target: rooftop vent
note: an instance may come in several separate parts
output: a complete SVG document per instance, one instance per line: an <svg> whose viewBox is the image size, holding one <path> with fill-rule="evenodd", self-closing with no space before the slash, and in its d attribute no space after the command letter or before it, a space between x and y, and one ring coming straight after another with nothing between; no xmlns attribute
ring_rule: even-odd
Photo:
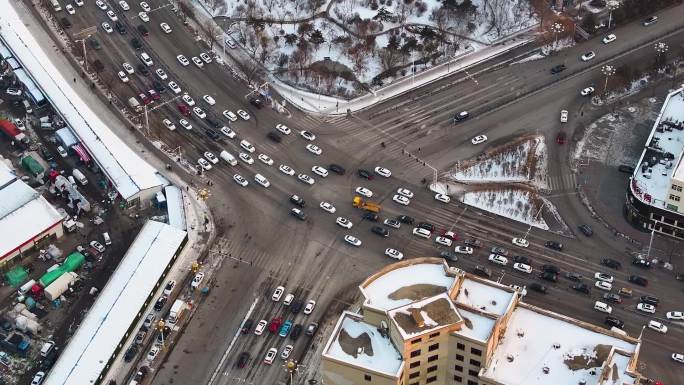
<svg viewBox="0 0 684 385"><path fill-rule="evenodd" d="M508 361L509 362L513 362L514 360L514 356L511 354L507 355L506 357Z"/></svg>
<svg viewBox="0 0 684 385"><path fill-rule="evenodd" d="M587 381L583 379L579 381L578 385L586 385L587 383Z"/></svg>
<svg viewBox="0 0 684 385"><path fill-rule="evenodd" d="M524 330L520 329L518 329L517 332L517 336L520 337L524 337Z"/></svg>
<svg viewBox="0 0 684 385"><path fill-rule="evenodd" d="M421 314L419 309L412 308L410 309L409 309L412 318L416 325L420 328L424 327L424 320Z"/></svg>
<svg viewBox="0 0 684 385"><path fill-rule="evenodd" d="M546 366L542 368L543 373L548 374L550 372L550 368Z"/></svg>
<svg viewBox="0 0 684 385"><path fill-rule="evenodd" d="M557 350L558 348L559 350L561 346L560 343L554 343L553 346L553 348Z"/></svg>
<svg viewBox="0 0 684 385"><path fill-rule="evenodd" d="M589 372L592 376L595 375L596 375L596 371L595 369L591 369Z"/></svg>
<svg viewBox="0 0 684 385"><path fill-rule="evenodd" d="M363 354L364 350L364 348L362 347L358 347L357 350L357 355L359 355Z"/></svg>

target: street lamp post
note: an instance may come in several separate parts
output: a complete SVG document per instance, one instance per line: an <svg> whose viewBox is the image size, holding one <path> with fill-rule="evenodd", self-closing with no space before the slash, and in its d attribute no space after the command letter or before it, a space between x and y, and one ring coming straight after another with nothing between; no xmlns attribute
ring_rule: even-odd
<svg viewBox="0 0 684 385"><path fill-rule="evenodd" d="M554 22L551 26L551 30L554 34L554 44L553 49L555 50L557 46L557 40L558 34L564 32L564 25L558 22Z"/></svg>
<svg viewBox="0 0 684 385"><path fill-rule="evenodd" d="M619 0L609 0L605 3L610 12L609 13L609 19L607 27L608 30L610 30L612 19L612 13L615 9L619 8L621 4Z"/></svg>
<svg viewBox="0 0 684 385"><path fill-rule="evenodd" d="M606 77L604 85L603 94L605 100L605 96L607 88L608 79L615 74L616 70L615 66L611 65L606 65L602 66L601 71Z"/></svg>
<svg viewBox="0 0 684 385"><path fill-rule="evenodd" d="M669 47L666 43L662 42L658 42L654 44L654 48L656 52L656 64L659 68L661 62L665 62L662 59L669 49Z"/></svg>

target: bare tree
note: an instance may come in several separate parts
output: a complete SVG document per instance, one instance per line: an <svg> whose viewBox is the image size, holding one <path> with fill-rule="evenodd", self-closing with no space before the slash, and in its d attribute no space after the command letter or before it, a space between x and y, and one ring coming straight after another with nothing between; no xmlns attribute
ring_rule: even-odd
<svg viewBox="0 0 684 385"><path fill-rule="evenodd" d="M179 2L179 7L182 12L183 16L183 19L185 22L185 18L188 17L192 19L194 19L194 15L195 16L193 7L187 0L183 0Z"/></svg>
<svg viewBox="0 0 684 385"><path fill-rule="evenodd" d="M215 44L217 40L217 36L222 32L219 26L211 22L207 22L209 23L200 24L200 28L203 36L210 46L210 50L213 50Z"/></svg>

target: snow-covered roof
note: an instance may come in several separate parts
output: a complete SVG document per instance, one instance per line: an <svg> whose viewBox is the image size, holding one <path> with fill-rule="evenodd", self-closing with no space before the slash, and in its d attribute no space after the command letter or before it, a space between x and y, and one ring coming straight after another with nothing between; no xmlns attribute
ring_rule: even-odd
<svg viewBox="0 0 684 385"><path fill-rule="evenodd" d="M489 338L493 330L495 324L497 320L472 311L467 310L462 308L458 308L458 312L460 315L464 322L459 330L454 333L470 339L485 343Z"/></svg>
<svg viewBox="0 0 684 385"><path fill-rule="evenodd" d="M40 194L22 181L17 179L0 190L0 233L2 237L0 244L0 260L38 235L53 227L61 221L62 217L56 209ZM0 170L7 166L1 165Z"/></svg>
<svg viewBox="0 0 684 385"><path fill-rule="evenodd" d="M684 109L684 87L669 94L666 98L663 106L657 118L638 163L635 168L630 187L634 195L644 203L663 209L668 209L666 202L672 179L684 180L684 165L682 161L684 146ZM643 173L641 165L645 162L649 162L650 166ZM680 124L680 128L673 128L668 124Z"/></svg>
<svg viewBox="0 0 684 385"><path fill-rule="evenodd" d="M91 384L96 382L133 321L137 317L141 307L155 288L156 283L186 238L186 232L160 222L147 221L126 253L113 275L99 294L96 302L89 311L78 329L62 352L59 358L45 380L44 385L58 385Z"/></svg>
<svg viewBox="0 0 684 385"><path fill-rule="evenodd" d="M417 263L395 268L372 277L365 281L360 288L366 299L365 304L381 310L387 310L406 305L413 302L424 299L449 290L454 283L455 277L446 273L447 266L444 261L427 263Z"/></svg>
<svg viewBox="0 0 684 385"><path fill-rule="evenodd" d="M24 84L25 88L35 104L41 104L45 101L45 97L39 88L26 72L24 69L20 68L13 71L18 80Z"/></svg>
<svg viewBox="0 0 684 385"><path fill-rule="evenodd" d="M460 322L461 318L453 304L447 293L443 292L441 294L388 311L388 315L397 328L404 340L411 339L419 335L432 332L437 329Z"/></svg>
<svg viewBox="0 0 684 385"><path fill-rule="evenodd" d="M0 189L7 185L16 179L16 176L13 170L4 162L0 161Z"/></svg>
<svg viewBox="0 0 684 385"><path fill-rule="evenodd" d="M392 343L388 333L384 338L375 326L364 322L361 315L345 311L340 318L324 351L324 356L356 366L393 376L398 376L403 361L401 356Z"/></svg>
<svg viewBox="0 0 684 385"><path fill-rule="evenodd" d="M170 185L170 186L165 187L166 199L167 203L168 223L172 226L185 231L187 228L185 213L185 209L182 192L177 186Z"/></svg>
<svg viewBox="0 0 684 385"><path fill-rule="evenodd" d="M605 381L602 385L615 385L634 384L638 381L634 376L630 376L627 371L631 358L630 356L616 352L608 363L607 367L610 372Z"/></svg>
<svg viewBox="0 0 684 385"><path fill-rule="evenodd" d="M118 137L113 132L88 105L82 98L90 95L79 95L50 60L54 52L46 53L23 24L8 0L0 0L0 7L3 11L0 15L0 36L33 79L91 154L123 198L127 200L144 190L159 189L162 185L155 169L141 158Z"/></svg>
<svg viewBox="0 0 684 385"><path fill-rule="evenodd" d="M75 136L72 131L67 126L56 131L55 134L57 138L66 149L68 149L72 146L79 143L78 139Z"/></svg>
<svg viewBox="0 0 684 385"><path fill-rule="evenodd" d="M488 365L483 371L479 378L503 384L546 385L578 385L584 379L587 385L597 384L601 373L601 367L605 361L610 359L614 347L630 355L635 352L637 345L635 340L626 337L622 338L599 332L600 328L557 314L526 305L520 304L514 311Z"/></svg>
<svg viewBox="0 0 684 385"><path fill-rule="evenodd" d="M460 304L474 308L484 312L500 315L504 314L511 305L515 294L514 290L504 285L498 284L492 281L476 280L469 278L465 278L462 283L455 301Z"/></svg>

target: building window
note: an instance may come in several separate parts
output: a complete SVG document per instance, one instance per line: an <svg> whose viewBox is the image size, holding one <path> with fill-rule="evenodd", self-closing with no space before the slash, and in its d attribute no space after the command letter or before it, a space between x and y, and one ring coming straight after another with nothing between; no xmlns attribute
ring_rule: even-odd
<svg viewBox="0 0 684 385"><path fill-rule="evenodd" d="M436 355L428 357L428 361L427 359L428 362L432 362L438 359L438 355Z"/></svg>
<svg viewBox="0 0 684 385"><path fill-rule="evenodd" d="M420 372L413 372L415 373L410 373L409 375L409 379L412 379L418 377L420 374Z"/></svg>
<svg viewBox="0 0 684 385"><path fill-rule="evenodd" d="M364 375L364 380L367 381L371 381L371 376L367 374Z"/></svg>
<svg viewBox="0 0 684 385"><path fill-rule="evenodd" d="M439 349L439 343L435 343L437 344L430 345L428 350L431 351L433 351Z"/></svg>
<svg viewBox="0 0 684 385"><path fill-rule="evenodd" d="M456 357L457 360L460 361L464 361L464 356L459 354L457 354Z"/></svg>
<svg viewBox="0 0 684 385"><path fill-rule="evenodd" d="M410 368L414 368L420 366L420 361L414 361L416 362L412 362L410 365Z"/></svg>
<svg viewBox="0 0 684 385"><path fill-rule="evenodd" d="M683 190L682 186L676 185L677 184L672 184L672 189L679 192L682 192Z"/></svg>
<svg viewBox="0 0 684 385"><path fill-rule="evenodd" d="M455 365L455 367L454 367L456 371L461 372L463 372L463 367L459 365Z"/></svg>
<svg viewBox="0 0 684 385"><path fill-rule="evenodd" d="M472 348L471 349L471 353L474 355L481 356L482 352L480 349Z"/></svg>
<svg viewBox="0 0 684 385"><path fill-rule="evenodd" d="M427 378L426 383L431 383L436 381L437 380L437 376L435 376Z"/></svg>
<svg viewBox="0 0 684 385"><path fill-rule="evenodd" d="M468 380L467 384L470 385L478 385L477 381L469 380Z"/></svg>
<svg viewBox="0 0 684 385"><path fill-rule="evenodd" d="M429 335L430 340L432 338L438 337L441 334L438 332L437 333L433 333Z"/></svg>
<svg viewBox="0 0 684 385"><path fill-rule="evenodd" d="M481 365L480 361L475 360L471 359L470 360L470 364L477 367L480 367Z"/></svg>
<svg viewBox="0 0 684 385"><path fill-rule="evenodd" d="M427 370L428 373L432 372L437 370L437 365L436 365L429 367Z"/></svg>
<svg viewBox="0 0 684 385"><path fill-rule="evenodd" d="M410 353L410 357L416 357L420 355L421 351L420 349L413 351Z"/></svg>
<svg viewBox="0 0 684 385"><path fill-rule="evenodd" d="M465 345L461 343L457 343L457 349L460 350L465 350Z"/></svg>
<svg viewBox="0 0 684 385"><path fill-rule="evenodd" d="M457 375L453 375L455 376L453 377L455 381L461 383L462 381L462 377Z"/></svg>
<svg viewBox="0 0 684 385"><path fill-rule="evenodd" d="M679 202L680 201L680 197L676 195L672 194L671 193L669 197L670 199L671 200L672 200L676 202Z"/></svg>
<svg viewBox="0 0 684 385"><path fill-rule="evenodd" d="M412 339L411 344L415 344L421 342L422 340L422 338L418 338L418 339L413 340Z"/></svg>
<svg viewBox="0 0 684 385"><path fill-rule="evenodd" d="M472 370L472 369L468 371L469 375L475 377L479 376L478 375L478 371L474 370Z"/></svg>

